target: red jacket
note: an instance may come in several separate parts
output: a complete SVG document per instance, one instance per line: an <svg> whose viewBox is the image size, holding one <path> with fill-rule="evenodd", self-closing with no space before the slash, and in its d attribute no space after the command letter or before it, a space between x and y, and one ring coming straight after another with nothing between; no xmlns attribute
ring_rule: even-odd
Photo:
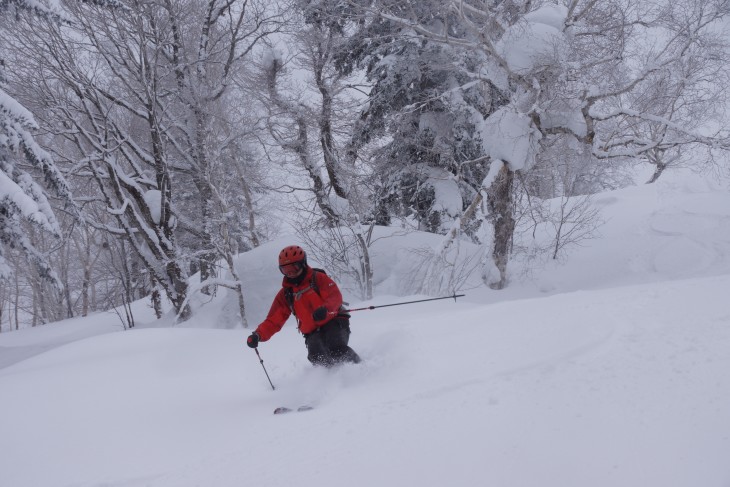
<svg viewBox="0 0 730 487"><path fill-rule="evenodd" d="M266 341L281 329L291 314L291 311L285 297L285 288L291 288L293 293L295 313L299 323L298 328L304 334L309 334L336 317L343 302L341 293L334 281L323 272L316 272L315 279L319 294L311 287L313 269L307 266L305 278L297 285L293 285L284 277L282 287L276 295L266 319L257 327L256 332L259 336L261 341ZM322 306L326 306L328 312L325 319L315 322L312 317L313 311Z"/></svg>

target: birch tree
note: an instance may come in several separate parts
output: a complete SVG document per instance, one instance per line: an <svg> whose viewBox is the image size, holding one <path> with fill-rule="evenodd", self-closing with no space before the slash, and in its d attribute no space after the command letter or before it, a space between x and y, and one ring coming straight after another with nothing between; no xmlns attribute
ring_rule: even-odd
<svg viewBox="0 0 730 487"><path fill-rule="evenodd" d="M308 181L308 191L314 202L314 228L302 225L302 236L311 250L329 270L341 276L348 275L356 285L362 299L371 299L373 290L372 283L373 271L369 253L373 223L365 221L362 202L363 194L357 189L359 178L356 169L344 154L343 141L351 128L353 108L356 102L349 92L352 88L352 79L335 69L335 58L343 47L344 32L337 19L320 11L316 2L302 1L296 3L302 24L290 45L296 46L288 69L305 73L306 83L295 88L290 83L287 89L282 89L282 78L287 78L282 52L273 49L263 57L261 83L265 90L260 96L268 115L267 124L271 137L280 148L292 155Z"/></svg>
<svg viewBox="0 0 730 487"><path fill-rule="evenodd" d="M231 246L220 230L220 225L227 225L222 216L232 211L221 198L215 186L225 181L221 173L220 161L225 157L227 164L239 166L246 162L247 153L226 149L232 144L240 147L240 137L245 128L236 129L225 105L230 102L230 89L234 77L242 67L242 61L249 55L260 40L281 29L283 25L282 13L267 2L227 0L213 0L204 4L199 2L174 2L165 0L162 4L168 25L169 46L163 63L167 63L174 72L176 101L175 106L175 120L167 131L167 136L175 141L174 150L196 190L188 209L198 214L195 220L203 223L197 243L202 282L214 276L216 262L221 256L230 261L231 253L222 250ZM224 240L221 246L216 240Z"/></svg>
<svg viewBox="0 0 730 487"><path fill-rule="evenodd" d="M242 233L229 230L231 213L247 208L234 208L216 187L227 174L221 164L244 165L249 154L228 149L235 144L242 146L240 136L247 128L232 126L238 121L227 115L232 79L259 40L279 28L278 13L253 1L163 2L130 2L130 8L111 11L91 5L70 4L67 9L73 20L69 25L45 25L42 30L33 29L26 40L18 41L20 48L43 71L38 90L51 115L50 129L73 143L75 152L67 157L79 177L92 179L103 196L107 211L117 219L116 226L98 225L109 233L125 236L150 274L151 281L162 288L180 316L187 317L188 267L201 271L202 289L220 282L237 288L241 305L244 299L237 279L232 283L216 278L215 263L221 257L232 265L230 236ZM45 45L46 57L36 55L38 45ZM82 155L80 164L72 163L77 153Z"/></svg>

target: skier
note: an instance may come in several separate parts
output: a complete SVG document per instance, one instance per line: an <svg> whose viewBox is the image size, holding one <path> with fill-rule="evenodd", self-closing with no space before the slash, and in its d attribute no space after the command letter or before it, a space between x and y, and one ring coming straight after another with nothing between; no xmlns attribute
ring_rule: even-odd
<svg viewBox="0 0 730 487"><path fill-rule="evenodd" d="M359 363L361 359L355 351L348 346L350 332L349 315L343 311L342 295L334 281L322 270L314 269L307 265L306 253L300 246L286 246L280 253L278 258L280 271L284 276L281 289L277 294L266 318L247 339L247 345L252 348L257 348L259 342L265 342L281 329L293 311L297 319L299 331L304 335L308 354L308 360L315 365L329 367L344 362Z"/></svg>

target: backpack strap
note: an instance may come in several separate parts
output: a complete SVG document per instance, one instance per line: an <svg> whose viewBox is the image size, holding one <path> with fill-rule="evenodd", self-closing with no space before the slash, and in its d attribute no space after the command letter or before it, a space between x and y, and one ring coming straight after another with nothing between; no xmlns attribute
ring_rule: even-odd
<svg viewBox="0 0 730 487"><path fill-rule="evenodd" d="M292 313L296 318L296 313L294 307L294 301L303 293L311 289L320 296L319 288L316 281L316 275L320 272L328 275L324 270L317 268L312 268L313 272L311 277L309 286L296 293L293 292L292 288L288 287L284 287L284 297ZM340 307L338 316L350 319L350 314L346 312L346 307L344 302Z"/></svg>
<svg viewBox="0 0 730 487"><path fill-rule="evenodd" d="M294 298L292 289L289 287L285 287L284 290L284 297L288 306L293 314L294 314L296 318L296 314L294 310Z"/></svg>
<svg viewBox="0 0 730 487"><path fill-rule="evenodd" d="M294 308L294 303L295 299L303 293L311 289L315 291L319 295L320 295L318 286L316 282L316 274L319 272L324 272L322 269L313 268L312 276L311 277L309 286L296 293L293 292L292 288L288 287L284 287L284 296L287 303L291 311L296 318L296 314ZM295 298L295 294L297 295Z"/></svg>
<svg viewBox="0 0 730 487"><path fill-rule="evenodd" d="M323 270L315 268L313 268L313 270L310 283L310 288L314 290L317 295L320 295L318 286L316 282L316 274L319 272L324 272Z"/></svg>

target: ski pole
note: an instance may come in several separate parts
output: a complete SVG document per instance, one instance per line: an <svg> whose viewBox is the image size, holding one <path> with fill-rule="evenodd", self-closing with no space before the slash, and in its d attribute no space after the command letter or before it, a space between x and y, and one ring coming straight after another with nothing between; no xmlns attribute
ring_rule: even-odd
<svg viewBox="0 0 730 487"><path fill-rule="evenodd" d="M263 369L270 384L272 388L272 390L275 390L275 388L264 365L263 359L261 357L259 353L257 348L254 348L255 351L258 357Z"/></svg>
<svg viewBox="0 0 730 487"><path fill-rule="evenodd" d="M378 308L410 304L436 300L449 299L453 298L456 302L456 298L466 296L463 294L455 295L434 298L424 299L405 302L386 304L385 305L371 306L361 308L349 309L343 311L345 312L349 312L365 310L372 310Z"/></svg>

